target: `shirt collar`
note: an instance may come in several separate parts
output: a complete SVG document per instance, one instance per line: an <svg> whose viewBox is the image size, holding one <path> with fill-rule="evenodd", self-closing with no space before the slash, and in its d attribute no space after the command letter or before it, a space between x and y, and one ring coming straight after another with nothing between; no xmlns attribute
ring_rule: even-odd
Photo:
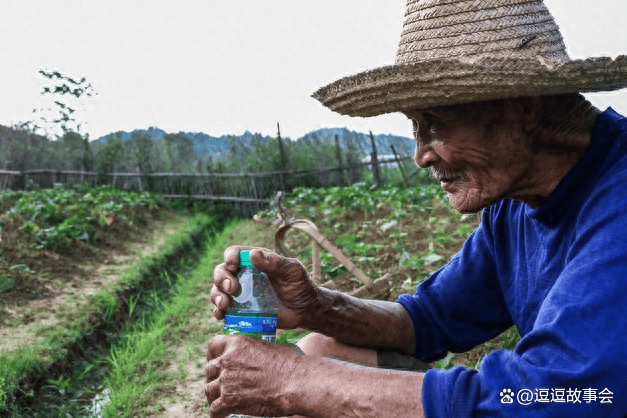
<svg viewBox="0 0 627 418"><path fill-rule="evenodd" d="M609 107L607 110L599 115L591 132L591 141L586 153L582 158L570 171L541 205L536 208L526 205L526 213L529 217L550 225L556 224L571 206L573 202L586 188L585 184L589 180L596 177L613 143L612 139L617 135L625 119Z"/></svg>

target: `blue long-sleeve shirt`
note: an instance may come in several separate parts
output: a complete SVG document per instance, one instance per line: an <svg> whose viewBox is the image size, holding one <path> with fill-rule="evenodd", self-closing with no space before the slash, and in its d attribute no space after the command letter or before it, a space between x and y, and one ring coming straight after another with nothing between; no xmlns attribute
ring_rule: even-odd
<svg viewBox="0 0 627 418"><path fill-rule="evenodd" d="M522 337L514 351L500 350L485 356L479 371L456 367L446 371L429 369L423 383L423 402L426 417L627 417L627 119L609 109L598 116L587 152L538 209L513 200L502 200L484 210L482 224L469 238L460 252L445 266L420 285L414 296L404 295L398 300L411 315L416 333L416 357L429 361L443 357L447 351L462 352L494 337L514 324Z"/></svg>

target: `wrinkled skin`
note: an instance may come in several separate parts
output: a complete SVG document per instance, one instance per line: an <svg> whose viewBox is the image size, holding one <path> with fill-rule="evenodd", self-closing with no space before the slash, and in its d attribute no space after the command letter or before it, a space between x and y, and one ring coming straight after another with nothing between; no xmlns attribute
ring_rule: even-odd
<svg viewBox="0 0 627 418"><path fill-rule="evenodd" d="M560 161L555 159L555 149L540 149L533 138L539 131L537 99L513 99L500 101L440 107L404 112L414 125L414 135L416 142L415 163L422 168L430 168L433 176L447 194L450 202L457 211L471 213L476 212L503 198L515 199L536 206L553 190L570 168L572 161ZM574 154L574 161L580 158L581 154Z"/></svg>
<svg viewBox="0 0 627 418"><path fill-rule="evenodd" d="M280 416L286 414L285 398L282 385L292 376L300 355L288 347L264 342L248 336L228 336L218 335L209 342L206 373L207 384L205 392L210 406L212 417L223 417L235 412L254 415L271 416ZM211 299L215 306L214 317L219 320L223 319L229 302L228 296L237 293L239 286L236 276L239 269L239 251L243 248L251 248L250 259L257 270L266 272L280 300L279 316L277 327L283 329L292 329L301 325L318 303L318 289L311 279L305 268L298 260L282 257L267 249L234 246L227 249L224 254L224 262L215 268Z"/></svg>
<svg viewBox="0 0 627 418"><path fill-rule="evenodd" d="M294 346L281 346L245 336L228 336L218 335L209 342L206 373L207 383L205 392L214 417L222 417L232 413L272 416L295 414L329 417L352 416L354 410L376 410L367 416L398 416L398 407L405 409L413 404L413 411L420 411L420 398L415 395L422 382L422 375L401 375L394 383L389 375L385 377L385 388L376 389L379 401L364 395L382 381L377 368L356 369L322 360L314 355L303 355L293 350ZM342 293L316 287L302 264L296 260L282 257L268 250L254 249L250 251L250 260L257 269L266 272L280 299L278 327L284 329L300 327L327 332L331 335L343 337L345 343L361 348L369 344L409 353L413 352L415 339L411 319L399 303L384 301L372 301L352 298ZM228 295L237 293L237 275L240 247L231 247L225 251L225 262L215 268L212 300L215 306L214 316L221 320L228 305ZM352 402L346 402L346 379L350 380ZM400 388L415 388L402 395L398 394ZM334 401L330 399L331 393L340 397Z"/></svg>
<svg viewBox="0 0 627 418"><path fill-rule="evenodd" d="M283 329L292 329L302 325L304 320L318 302L318 289L311 279L304 266L298 260L282 257L267 249L253 248L250 253L250 260L258 270L266 272L275 290L280 301L279 317L277 327ZM216 267L214 271L214 284L211 291L211 299L215 307L213 315L216 319L222 320L229 303L228 296L236 294L239 288L236 276L239 269L239 250L246 247L233 246L228 248L224 254L224 262Z"/></svg>
<svg viewBox="0 0 627 418"><path fill-rule="evenodd" d="M211 416L215 418L222 418L234 412L257 416L283 416L287 414L287 403L280 395L284 393L284 386L293 374L300 355L285 346L269 343L247 336L228 336L220 335L211 339L208 348L206 374L207 379L206 394L210 406Z"/></svg>

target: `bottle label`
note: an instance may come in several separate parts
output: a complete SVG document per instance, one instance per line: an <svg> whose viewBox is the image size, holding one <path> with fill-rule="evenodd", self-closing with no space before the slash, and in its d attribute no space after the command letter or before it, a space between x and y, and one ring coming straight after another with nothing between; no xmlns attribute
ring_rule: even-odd
<svg viewBox="0 0 627 418"><path fill-rule="evenodd" d="M229 335L249 335L267 341L272 342L276 342L276 330L278 315L270 313L247 313L230 312L224 316L224 334Z"/></svg>

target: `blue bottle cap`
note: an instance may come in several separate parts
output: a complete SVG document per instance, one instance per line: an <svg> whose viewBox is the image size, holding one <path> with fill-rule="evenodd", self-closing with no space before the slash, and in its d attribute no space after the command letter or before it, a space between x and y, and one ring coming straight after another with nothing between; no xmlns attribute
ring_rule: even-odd
<svg viewBox="0 0 627 418"><path fill-rule="evenodd" d="M240 250L239 256L240 260L239 264L240 264L241 267L251 267L253 266L251 262L250 261L250 250L246 249L244 250Z"/></svg>

